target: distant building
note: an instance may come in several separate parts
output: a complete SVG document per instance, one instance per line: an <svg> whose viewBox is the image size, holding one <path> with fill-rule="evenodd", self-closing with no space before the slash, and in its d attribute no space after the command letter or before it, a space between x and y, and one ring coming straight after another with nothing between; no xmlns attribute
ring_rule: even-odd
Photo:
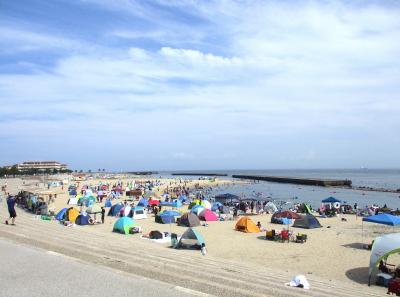
<svg viewBox="0 0 400 297"><path fill-rule="evenodd" d="M59 171L68 169L66 164L64 164L54 161L27 161L16 165L18 170L20 171L35 170L57 170Z"/></svg>

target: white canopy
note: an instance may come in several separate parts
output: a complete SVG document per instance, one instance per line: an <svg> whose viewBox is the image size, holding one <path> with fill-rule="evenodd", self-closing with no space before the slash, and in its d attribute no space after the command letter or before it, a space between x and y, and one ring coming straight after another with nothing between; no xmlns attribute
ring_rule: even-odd
<svg viewBox="0 0 400 297"><path fill-rule="evenodd" d="M274 213L278 211L278 209L274 203L273 202L269 202L265 205L264 210L265 211L269 213Z"/></svg>
<svg viewBox="0 0 400 297"><path fill-rule="evenodd" d="M396 253L400 253L400 233L393 233L378 237L375 239L372 247L370 259L369 274L369 284L372 274L381 260L388 257L390 255Z"/></svg>

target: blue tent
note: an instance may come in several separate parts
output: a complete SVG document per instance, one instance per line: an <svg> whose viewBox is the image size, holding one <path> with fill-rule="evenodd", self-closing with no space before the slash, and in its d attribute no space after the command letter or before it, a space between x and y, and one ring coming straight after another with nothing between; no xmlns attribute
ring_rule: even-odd
<svg viewBox="0 0 400 297"><path fill-rule="evenodd" d="M193 213L197 215L198 213L199 212L205 209L203 206L199 205L195 205L194 208L193 206L190 212Z"/></svg>
<svg viewBox="0 0 400 297"><path fill-rule="evenodd" d="M85 214L82 214L78 215L78 216L75 221L75 224L80 225L88 225L91 218L90 216L86 214L84 215Z"/></svg>
<svg viewBox="0 0 400 297"><path fill-rule="evenodd" d="M123 207L123 204L121 203L120 203L113 205L110 209L108 215L109 216L114 216L118 215L120 211Z"/></svg>
<svg viewBox="0 0 400 297"><path fill-rule="evenodd" d="M377 214L379 215L375 215L363 218L363 221L377 223L377 224L381 224L393 226L400 225L400 217L388 214Z"/></svg>
<svg viewBox="0 0 400 297"><path fill-rule="evenodd" d="M60 221L63 220L66 214L67 208L63 208L63 209L59 211L55 217L55 219Z"/></svg>
<svg viewBox="0 0 400 297"><path fill-rule="evenodd" d="M145 198L141 198L138 204L138 206L140 206L147 207L148 205L149 204L147 199Z"/></svg>
<svg viewBox="0 0 400 297"><path fill-rule="evenodd" d="M178 199L177 200L173 202L172 207L179 208L183 206L182 201Z"/></svg>
<svg viewBox="0 0 400 297"><path fill-rule="evenodd" d="M336 199L338 198L333 197L329 197L321 201L324 203L337 203L335 202L341 203L341 200Z"/></svg>
<svg viewBox="0 0 400 297"><path fill-rule="evenodd" d="M223 206L223 204L219 202L215 202L212 206L211 210L213 211L217 211L219 208Z"/></svg>
<svg viewBox="0 0 400 297"><path fill-rule="evenodd" d="M180 195L178 199L182 202L186 202L187 200L187 196L185 195Z"/></svg>
<svg viewBox="0 0 400 297"><path fill-rule="evenodd" d="M74 188L70 190L69 191L69 195L72 196L76 196L77 194L77 192L75 188Z"/></svg>
<svg viewBox="0 0 400 297"><path fill-rule="evenodd" d="M112 205L112 203L110 199L107 199L105 202L105 207L111 207Z"/></svg>

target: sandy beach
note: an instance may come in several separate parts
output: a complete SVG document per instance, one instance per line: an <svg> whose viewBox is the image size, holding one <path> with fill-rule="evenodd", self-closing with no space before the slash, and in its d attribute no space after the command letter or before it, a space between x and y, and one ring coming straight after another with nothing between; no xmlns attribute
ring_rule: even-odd
<svg viewBox="0 0 400 297"><path fill-rule="evenodd" d="M265 271L266 276L272 273L285 276L288 282L295 275L302 274L310 279L311 289L307 294L311 294L314 286L320 286L325 283L336 288L353 288L347 296L366 296L372 294L382 295L386 292L385 288L373 286L367 287L370 251L361 248L362 244L370 243L376 236L393 232L392 227L363 223L361 218L354 215L342 215L332 218L319 218L323 228L308 230L290 227L295 233L300 232L308 235L308 241L303 244L291 242L287 243L265 241L265 232L257 233L243 233L235 230L235 220L208 222L208 226L195 227L205 238L208 251L206 258L228 263L237 263L238 269L243 265L255 271ZM145 247L150 250L155 249L160 252L169 252L168 244L158 244L147 240L141 239L139 235L123 235L112 233L113 225L117 218L106 216L105 224L97 224L90 226L63 227L56 221L44 222L18 208L17 227L11 229L3 224L0 227L0 236L9 237L16 240L10 233L16 232L21 233L25 228L41 230L43 224L52 226L50 232L69 233L72 228L74 233L93 236L124 245L128 244L132 249ZM144 233L153 230L166 231L181 234L187 229L173 224L166 225L155 223L153 213L146 219L137 221L142 228ZM67 206L68 196L66 185L63 190L59 187L50 189L58 194L56 200L49 208L57 211ZM255 222L261 222L262 226L268 230L274 229L279 230L284 226L270 223L271 215L267 214L259 215L248 215ZM23 187L30 187L26 180L24 186L21 179L8 179L7 184L9 193L15 194ZM193 251L179 250L178 253L185 257L201 257L200 251ZM1 210L1 217L3 221L6 216L6 206L3 198ZM211 182L194 180L187 185L192 186L196 183L209 186ZM289 290L287 294L304 294L304 290ZM100 180L89 180L80 184L97 184ZM213 186L220 185L231 181L216 180ZM165 184L159 188L160 193L171 180L161 180ZM20 239L29 244L29 235L24 235ZM288 290L282 282L275 285L281 289ZM188 206L184 206L181 210L185 212ZM358 289L361 295L355 294ZM1 180L2 186L6 180ZM77 255L68 254L73 257Z"/></svg>

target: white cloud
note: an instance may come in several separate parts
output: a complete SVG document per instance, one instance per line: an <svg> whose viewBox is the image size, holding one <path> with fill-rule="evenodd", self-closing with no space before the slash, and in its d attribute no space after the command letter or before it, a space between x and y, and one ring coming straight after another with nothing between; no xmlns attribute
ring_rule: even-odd
<svg viewBox="0 0 400 297"><path fill-rule="evenodd" d="M30 74L0 74L0 101L3 105L0 111L0 136L17 135L22 138L27 135L26 125L45 132L41 137L62 133L72 138L77 137L85 143L97 140L90 135L105 133L112 143L119 143L118 137L129 138L121 152L129 153L129 147L134 147L138 156L170 156L177 160L194 162L198 158L212 162L219 167L216 155L226 160L253 160L251 164L262 167L267 161L256 163L256 159L273 159L277 167L297 149L303 152L303 162L327 160L328 151L345 149L336 143L348 144L349 151L363 150L363 146L379 146L370 139L376 137L384 130L387 137L382 141L388 146L393 145L400 126L398 115L400 111L400 62L397 57L400 50L400 10L369 6L355 7L338 3L322 4L318 2L296 3L296 9L292 8L293 3L254 1L252 6L245 2L220 1L213 2L164 2L159 3L188 10L205 23L191 27L189 22L179 27L178 21L166 20L166 28L159 26L138 30L112 28L104 33L106 37L121 38L125 47L102 47L92 44L94 51L88 51L85 41L21 30L0 29L0 35L16 50L58 48L64 50L63 55L47 73L38 68ZM149 11L141 2L121 1L101 1L101 6L117 11L126 10L150 21L157 14L156 24L165 20L160 12ZM141 38L160 43L160 47L145 47L136 41ZM55 113L65 114L58 127L54 127L51 115ZM134 140L137 135L145 143L153 144L150 149L139 145ZM213 52L208 45L214 42L220 50ZM187 46L193 31L194 47ZM264 156L263 149L268 149L269 156ZM121 135L114 135L114 131L120 131Z"/></svg>

